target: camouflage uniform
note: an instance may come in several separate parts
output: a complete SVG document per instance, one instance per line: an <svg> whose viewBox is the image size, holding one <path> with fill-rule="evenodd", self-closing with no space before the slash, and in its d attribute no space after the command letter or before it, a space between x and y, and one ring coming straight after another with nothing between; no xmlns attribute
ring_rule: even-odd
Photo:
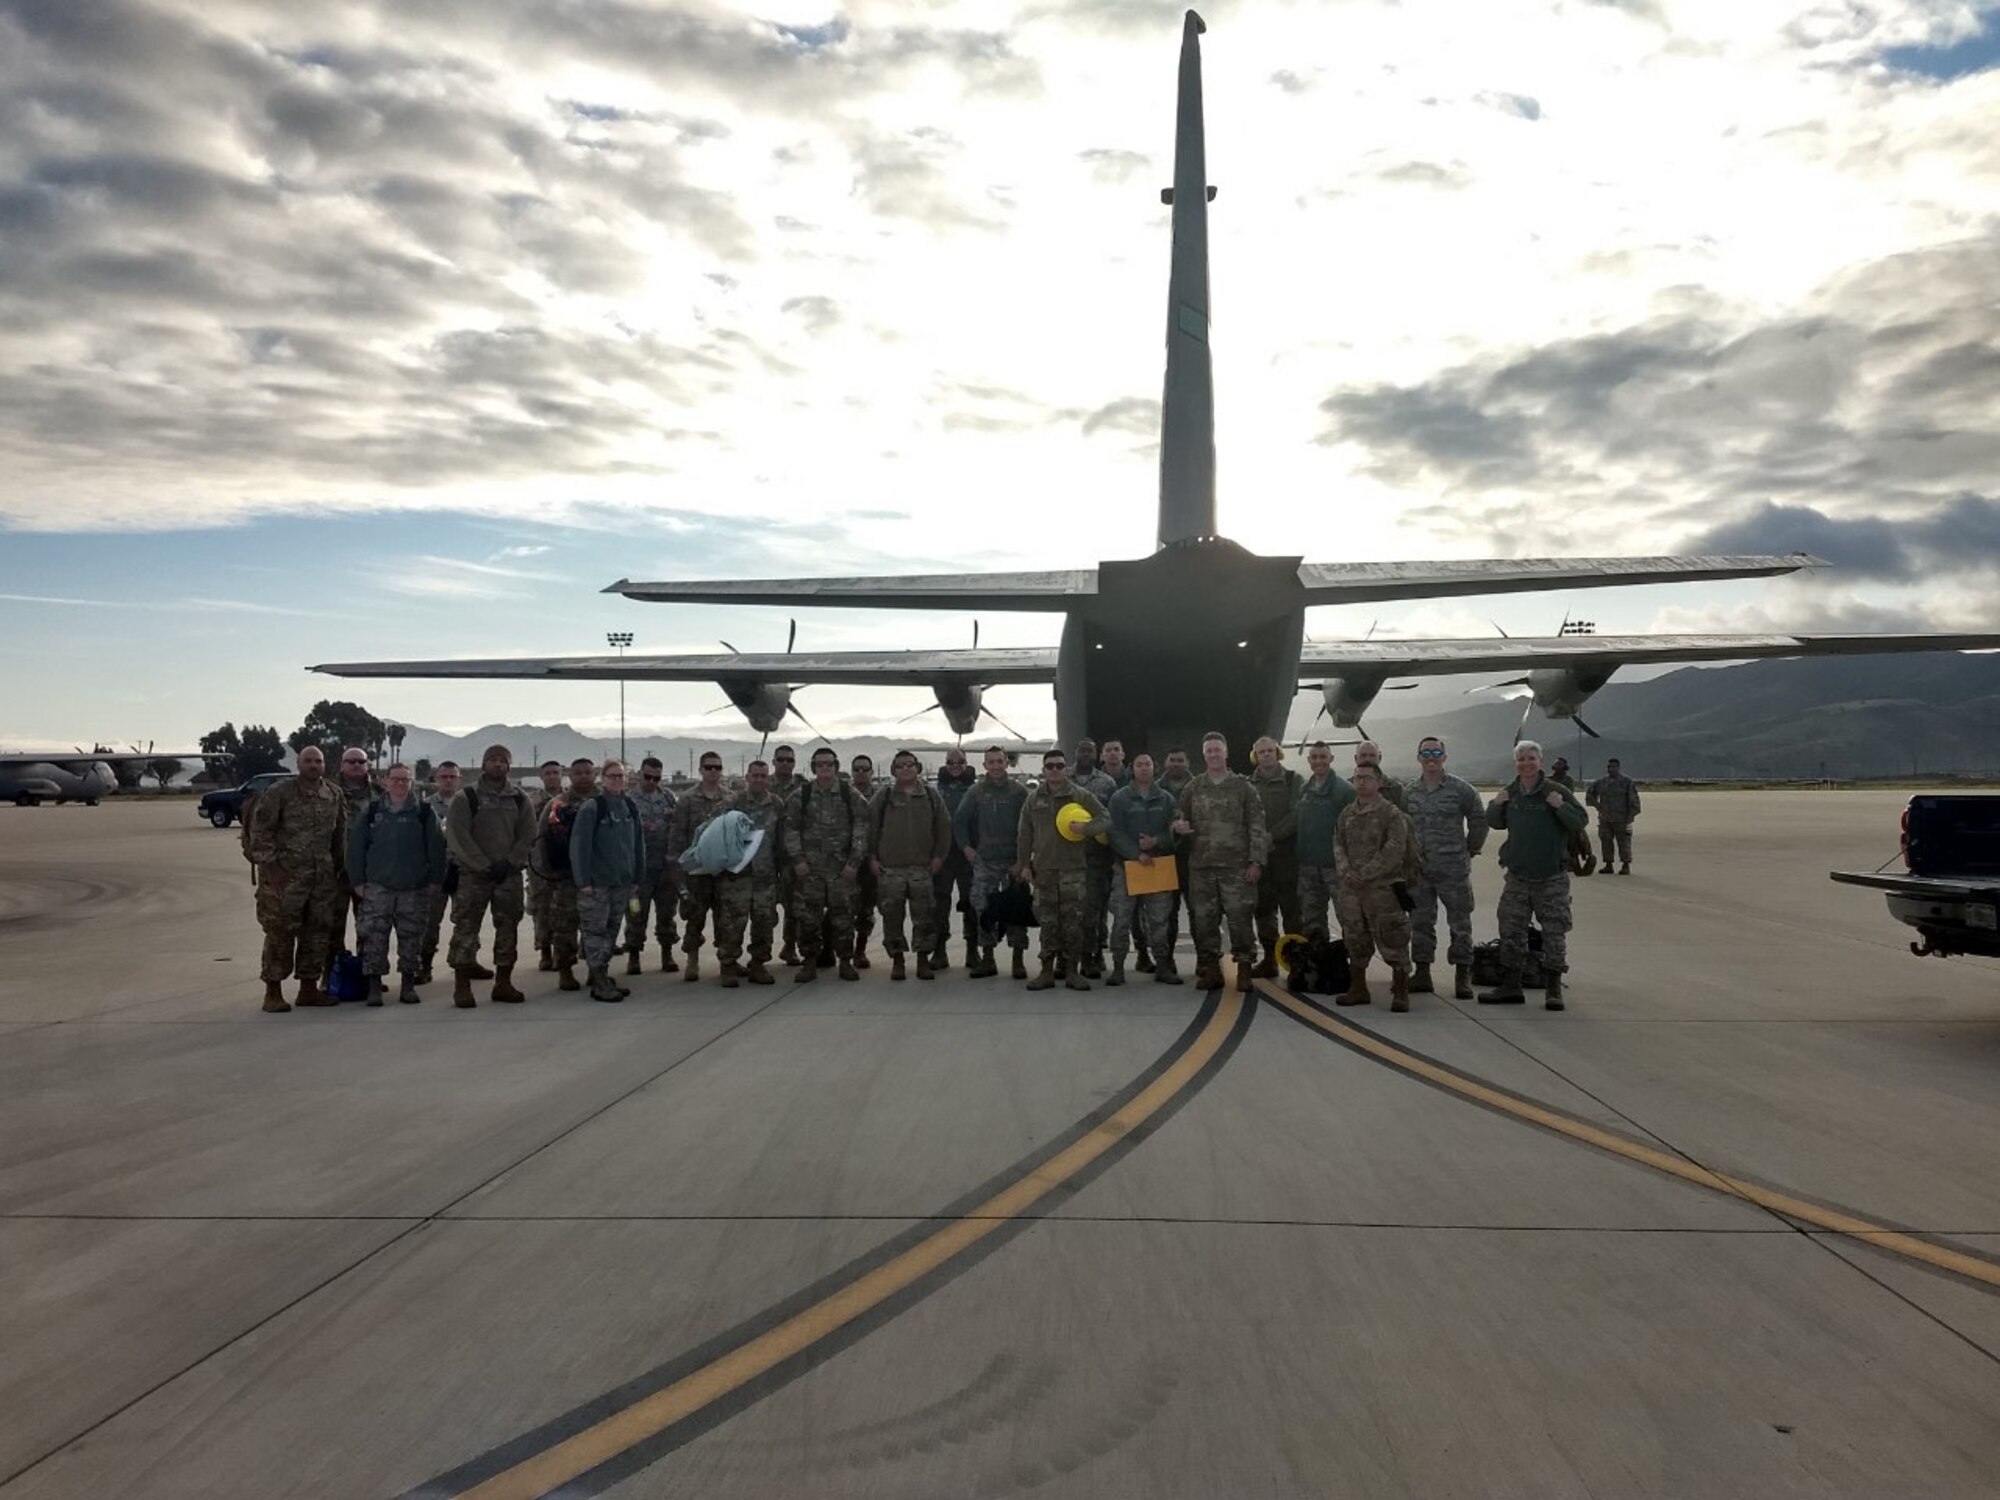
<svg viewBox="0 0 2000 1500"><path fill-rule="evenodd" d="M1060 958L1068 965L1071 977L1078 977L1090 937L1087 923L1088 903L1087 849L1094 843L1094 834L1110 828L1106 810L1093 793L1070 781L1059 794L1044 784L1029 794L1021 813L1017 831L1018 860L1031 870L1035 910L1042 932L1040 958L1046 967ZM1086 828L1082 842L1065 839L1056 829L1055 814L1061 806L1073 802L1083 807L1097 828Z"/></svg>
<svg viewBox="0 0 2000 1500"><path fill-rule="evenodd" d="M668 857L677 865L684 851L691 846L699 829L726 806L732 794L722 785L712 792L698 783L677 798L667 849ZM694 960L704 943L704 930L716 909L717 895L716 877L711 875L687 875L685 889L680 900L680 914L686 926L681 949Z"/></svg>
<svg viewBox="0 0 2000 1500"><path fill-rule="evenodd" d="M440 943L444 918L456 891L458 871L456 863L448 858L445 875L437 891L428 894L424 933L421 948L420 969L427 970L432 968ZM450 801L434 791L425 798L426 806L430 809L442 833Z"/></svg>
<svg viewBox="0 0 2000 1500"><path fill-rule="evenodd" d="M1107 941L1107 927L1113 860L1110 848L1091 839L1085 844L1085 871L1086 877L1084 915L1087 957L1093 966L1101 966ZM1090 793L1105 807L1119 789L1117 780L1099 767L1087 773L1070 776L1070 783Z"/></svg>
<svg viewBox="0 0 2000 1500"><path fill-rule="evenodd" d="M558 815L567 816L571 824L570 837L574 838L574 823L587 799L570 788L546 803L540 816L534 856L542 868L547 916L547 938L557 970L573 967L581 953L582 918L578 887L572 872L556 852L560 847L567 856L568 844L555 844L550 840Z"/></svg>
<svg viewBox="0 0 2000 1500"><path fill-rule="evenodd" d="M1281 764L1269 768L1256 767L1248 779L1262 802L1270 851L1255 891L1254 920L1266 959L1275 960L1280 934L1301 932L1300 863L1297 838L1299 799L1304 778Z"/></svg>
<svg viewBox="0 0 2000 1500"><path fill-rule="evenodd" d="M1409 889L1416 906L1410 915L1413 962L1426 966L1435 960L1438 906L1443 905L1449 934L1448 961L1454 965L1470 965L1473 959L1471 860L1482 848L1488 832L1483 799L1469 783L1447 773L1435 787L1421 777L1407 786L1405 806L1421 858L1421 874Z"/></svg>
<svg viewBox="0 0 2000 1500"><path fill-rule="evenodd" d="M1144 792L1134 783L1121 788L1112 798L1107 810L1112 822L1110 837L1114 858L1110 904L1109 953L1115 964L1122 966L1136 927L1143 940L1142 953L1150 951L1171 971L1172 959L1166 934L1175 894L1164 890L1134 898L1127 889L1126 862L1138 860L1147 852L1160 861L1171 863L1176 842L1170 826L1175 816L1174 799L1156 782ZM1137 841L1140 834L1150 834L1156 841L1151 851L1142 850Z"/></svg>
<svg viewBox="0 0 2000 1500"><path fill-rule="evenodd" d="M727 806L744 813L765 836L749 865L740 873L717 876L716 953L722 964L734 963L743 953L746 926L749 934L748 957L754 963L768 963L772 956L772 939L776 924L777 872L783 861L779 858L785 807L778 797L767 791L760 799L746 790L734 795Z"/></svg>
<svg viewBox="0 0 2000 1500"><path fill-rule="evenodd" d="M783 907L782 940L786 953L796 956L797 930L797 902L793 892L793 873L789 860L779 856L775 862L776 900ZM779 823L782 831L783 809L806 780L796 773L781 779L773 772L770 782L770 791L780 810Z"/></svg>
<svg viewBox="0 0 2000 1500"><path fill-rule="evenodd" d="M799 937L801 956L811 964L821 948L823 927L837 957L851 960L854 937L853 908L857 882L841 873L845 866L859 867L867 848L869 808L847 783L836 781L832 788L822 788L814 781L807 781L785 808L784 858L791 864L806 863L809 872L801 878L794 870L794 888L800 903Z"/></svg>
<svg viewBox="0 0 2000 1500"><path fill-rule="evenodd" d="M1410 921L1394 894L1393 883L1405 879L1411 854L1411 829L1408 817L1380 796L1371 803L1359 799L1342 810L1336 826L1336 865L1342 881L1336 889L1335 907L1350 962L1357 976L1377 950L1392 968L1407 969L1410 964ZM1367 883L1354 890L1345 883L1351 875Z"/></svg>
<svg viewBox="0 0 2000 1500"><path fill-rule="evenodd" d="M1176 860L1178 885L1168 922L1168 933L1170 948L1178 945L1181 933L1182 914L1187 904L1189 887L1187 846L1185 840L1177 847ZM1193 781L1192 775L1175 780L1162 769L1157 778L1157 783L1173 798L1177 809L1181 795Z"/></svg>
<svg viewBox="0 0 2000 1500"><path fill-rule="evenodd" d="M495 968L512 968L518 958L518 929L524 910L522 872L528 866L537 828L527 796L510 781L496 788L481 777L462 789L453 799L446 817L446 848L460 866L460 879L452 914L452 937L447 956L453 969L471 968L477 960L481 922L490 904L493 914ZM495 865L505 868L496 876Z"/></svg>
<svg viewBox="0 0 2000 1500"><path fill-rule="evenodd" d="M358 920L361 902L353 893L353 883L349 880L343 857L337 876L340 898L330 931L328 964L334 954L348 950L347 933L350 915ZM347 823L350 828L367 808L384 789L369 779L353 784L338 776L326 778L342 793L347 809Z"/></svg>
<svg viewBox="0 0 2000 1500"><path fill-rule="evenodd" d="M1334 849L1334 836L1340 812L1356 799L1352 786L1336 772L1329 770L1324 783L1307 779L1300 787L1297 836L1301 933L1318 939L1329 935L1328 912L1338 881Z"/></svg>
<svg viewBox="0 0 2000 1500"><path fill-rule="evenodd" d="M1018 828L1028 795L1025 787L1010 777L998 783L983 774L961 802L953 818L953 844L972 848L976 857L973 864L970 901L976 922L990 900L1008 884L1018 855ZM1006 943L1018 954L1027 948L1027 928L1012 925L1005 930ZM998 946L987 942L982 925L979 940L983 949Z"/></svg>
<svg viewBox="0 0 2000 1500"><path fill-rule="evenodd" d="M623 948L634 956L643 951L649 914L654 918L656 939L668 958L678 938L677 915L679 888L668 855L676 797L672 791L663 787L626 793L638 809L645 846L645 867L635 893L639 905L627 917Z"/></svg>
<svg viewBox="0 0 2000 1500"><path fill-rule="evenodd" d="M366 888L357 920L357 936L366 975L386 975L390 935L395 934L399 972L413 980L422 967L421 953L434 887L441 885L446 870L443 832L426 800L411 796L399 810L387 794L373 802L356 818L349 831L346 860L351 886Z"/></svg>
<svg viewBox="0 0 2000 1500"><path fill-rule="evenodd" d="M1248 965L1254 958L1253 914L1256 897L1243 876L1246 865L1265 863L1269 847L1262 802L1246 777L1226 772L1218 780L1203 772L1194 776L1179 797L1178 815L1193 825L1188 862L1190 915L1199 963L1219 972L1222 922L1226 915L1232 952L1239 962Z"/></svg>
<svg viewBox="0 0 2000 1500"><path fill-rule="evenodd" d="M586 967L596 974L605 974L618 947L620 927L644 867L645 856L640 815L629 794L601 792L582 800L571 836L572 882L568 887L574 894Z"/></svg>
<svg viewBox="0 0 2000 1500"><path fill-rule="evenodd" d="M865 856L856 874L854 910L854 939L853 952L859 963L866 964L865 950L875 924L879 891L878 882ZM882 784L871 780L867 788L852 787L865 806L872 810L883 789ZM873 854L872 842L867 852Z"/></svg>
<svg viewBox="0 0 2000 1500"><path fill-rule="evenodd" d="M1620 862L1629 867L1632 857L1631 824L1641 810L1638 784L1621 772L1608 774L1591 783L1586 794L1586 806L1597 809L1602 863L1608 873L1616 854Z"/></svg>
<svg viewBox="0 0 2000 1500"><path fill-rule="evenodd" d="M893 783L879 793L870 809L870 846L883 871L878 880L877 906L882 920L885 950L893 960L911 948L927 962L939 941L936 896L930 862L942 859L950 850L950 818L941 793L920 780L907 793ZM903 924L906 906L910 917L910 943L904 941Z"/></svg>
<svg viewBox="0 0 2000 1500"><path fill-rule="evenodd" d="M1588 815L1568 788L1544 774L1531 791L1524 790L1518 777L1506 787L1507 801L1487 804L1487 826L1508 832L1498 858L1506 873L1497 913L1503 968L1517 977L1525 965L1531 923L1539 923L1543 936L1542 961L1545 972L1566 972L1566 936L1572 924L1569 876L1565 860L1568 843L1585 827ZM1545 800L1552 790L1562 793L1561 807L1551 809Z"/></svg>
<svg viewBox="0 0 2000 1500"><path fill-rule="evenodd" d="M255 908L264 933L260 975L267 982L281 981L293 974L317 984L331 956L331 939L348 894L343 885L348 802L329 780L321 779L309 790L297 777L276 783L257 798L246 840L247 853L260 874ZM273 888L272 873L284 875L282 895Z"/></svg>
<svg viewBox="0 0 2000 1500"><path fill-rule="evenodd" d="M539 831L553 796L538 785L527 793L537 832L527 872L527 908L531 919L533 945L539 951L550 948L551 894L549 873L543 866L544 856Z"/></svg>
<svg viewBox="0 0 2000 1500"><path fill-rule="evenodd" d="M955 909L962 914L962 932L969 954L978 944L978 927L976 911L971 899L972 870L955 835L944 858L944 864L933 880L935 905L937 913L937 949L941 955L952 924L951 917ZM968 766L968 775L952 779L941 766L937 778L937 788L946 808L948 819L955 820L957 809L978 778Z"/></svg>

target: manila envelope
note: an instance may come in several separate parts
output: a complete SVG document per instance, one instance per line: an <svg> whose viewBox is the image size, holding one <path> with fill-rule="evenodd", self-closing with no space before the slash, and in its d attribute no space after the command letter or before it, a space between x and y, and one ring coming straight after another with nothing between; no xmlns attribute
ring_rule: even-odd
<svg viewBox="0 0 2000 1500"><path fill-rule="evenodd" d="M1150 894L1178 891L1178 874L1176 864L1171 856L1156 856L1152 865L1148 866L1136 860L1125 861L1124 868L1128 895L1135 897Z"/></svg>

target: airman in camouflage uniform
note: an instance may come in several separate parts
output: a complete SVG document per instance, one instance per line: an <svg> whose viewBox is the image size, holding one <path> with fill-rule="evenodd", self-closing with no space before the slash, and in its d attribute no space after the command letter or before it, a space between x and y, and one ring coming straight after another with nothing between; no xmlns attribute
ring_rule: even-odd
<svg viewBox="0 0 2000 1500"><path fill-rule="evenodd" d="M1392 968L1392 1011L1409 1010L1409 919L1395 893L1394 884L1405 879L1411 856L1410 820L1381 794L1379 771L1367 762L1355 768L1352 779L1357 800L1341 811L1336 830L1336 859L1340 877L1335 903L1351 968L1351 985L1334 1003L1345 1006L1371 1004L1365 973L1375 952L1379 951Z"/></svg>
<svg viewBox="0 0 2000 1500"><path fill-rule="evenodd" d="M603 791L589 795L578 811L571 839L571 865L576 891L582 945L592 999L616 1003L632 993L610 977L609 968L617 949L621 926L645 864L644 844L638 810L626 792L627 773L622 761L607 760L603 769ZM577 785L572 767L572 793Z"/></svg>
<svg viewBox="0 0 2000 1500"><path fill-rule="evenodd" d="M635 894L638 905L627 917L625 933L626 973L640 974L649 912L654 917L657 940L662 951L661 972L678 972L679 965L673 950L679 936L676 920L679 890L668 855L677 798L663 783L663 763L650 755L641 761L638 790L627 793L639 811L645 846L645 868Z"/></svg>
<svg viewBox="0 0 2000 1500"><path fill-rule="evenodd" d="M866 949L876 921L880 885L868 858L865 854L856 876L856 898L854 904L854 934L852 961L857 969L872 967ZM850 785L871 810L882 789L874 780L872 759L863 753L850 758ZM829 956L823 948L821 963Z"/></svg>
<svg viewBox="0 0 2000 1500"><path fill-rule="evenodd" d="M931 958L935 970L950 968L947 946L954 911L961 913L968 969L978 961L978 927L976 911L971 900L972 868L955 836L942 867L934 880L934 896L937 913L935 947ZM961 748L949 749L937 775L937 786L949 818L955 820L959 805L978 779Z"/></svg>
<svg viewBox="0 0 2000 1500"><path fill-rule="evenodd" d="M1032 874L1035 910L1042 932L1040 974L1027 985L1032 991L1053 988L1058 957L1064 962L1066 987L1084 991L1091 988L1083 965L1089 941L1086 848L1095 835L1109 832L1110 822L1105 808L1094 794L1069 781L1066 757L1057 749L1044 755L1042 784L1028 795L1017 829L1018 861ZM1081 838L1067 839L1057 830L1056 815L1063 806L1074 803L1084 808L1089 820L1073 830Z"/></svg>
<svg viewBox="0 0 2000 1500"><path fill-rule="evenodd" d="M350 746L343 749L336 785L346 801L349 827L382 791L372 777L366 750ZM336 875L341 896L331 928L325 979L330 974L333 955L346 950L349 917L359 918L360 902L348 877L344 856Z"/></svg>
<svg viewBox="0 0 2000 1500"><path fill-rule="evenodd" d="M906 978L905 955L912 944L917 955L916 977L922 981L934 978L933 958L939 925L934 880L950 850L950 819L942 794L922 781L920 764L912 751L900 750L891 758L892 784L880 790L870 809L870 866L878 884L878 907L883 925L885 950L892 960L891 980ZM905 907L910 919L910 942L906 945L903 930Z"/></svg>
<svg viewBox="0 0 2000 1500"><path fill-rule="evenodd" d="M582 953L583 923L578 882L574 879L573 852L574 828L585 804L597 795L597 769L586 757L570 763L568 789L549 801L542 810L536 840L536 860L544 872L550 948L559 991L574 992L583 987L573 971Z"/></svg>
<svg viewBox="0 0 2000 1500"><path fill-rule="evenodd" d="M1435 957L1438 907L1444 907L1449 935L1448 960L1455 968L1455 998L1473 998L1470 971L1473 954L1472 919L1474 908L1470 863L1483 847L1487 834L1484 802L1472 785L1446 772L1447 755L1444 741L1431 735L1420 742L1418 753L1422 775L1406 788L1405 801L1421 859L1421 874L1409 890L1415 904L1411 914L1413 974L1409 989L1414 993L1436 993L1431 967Z"/></svg>
<svg viewBox="0 0 2000 1500"><path fill-rule="evenodd" d="M1603 872L1611 875L1615 855L1623 864L1615 873L1629 875L1632 857L1631 825L1641 811L1639 788L1636 782L1623 774L1619 759L1612 758L1606 761L1606 774L1590 784L1586 796L1586 806L1597 809Z"/></svg>
<svg viewBox="0 0 2000 1500"><path fill-rule="evenodd" d="M784 855L791 864L800 905L800 982L814 981L823 940L833 950L842 980L856 980L859 976L852 963L853 917L857 873L867 851L869 808L856 791L838 778L838 758L830 748L820 746L812 755L813 776L786 805Z"/></svg>
<svg viewBox="0 0 2000 1500"><path fill-rule="evenodd" d="M402 982L398 998L404 1004L420 1003L417 987L425 929L433 895L441 890L447 862L442 828L427 802L414 795L414 775L400 763L388 767L386 793L369 804L350 826L346 855L350 883L361 903L356 929L367 982L366 1004L381 1007L391 932L395 935Z"/></svg>
<svg viewBox="0 0 2000 1500"><path fill-rule="evenodd" d="M440 945L444 918L456 892L459 872L455 861L451 860L447 849L446 873L438 889L430 895L417 982L420 986L432 982L435 957ZM436 765L432 775L437 789L426 798L442 835L451 802L460 788L462 772L456 761L447 760Z"/></svg>
<svg viewBox="0 0 2000 1500"><path fill-rule="evenodd" d="M667 852L674 881L682 888L681 915L686 927L681 947L684 955L683 980L694 983L699 977L698 955L704 940L704 931L716 909L717 892L716 877L709 875L688 875L681 867L681 855L692 844L699 829L726 806L731 794L722 783L723 762L718 751L702 751L699 761L700 781L677 799Z"/></svg>
<svg viewBox="0 0 2000 1500"><path fill-rule="evenodd" d="M297 754L298 775L274 784L257 798L246 839L246 851L258 874L257 913L264 935L260 972L265 983L263 1010L280 1013L291 1009L281 993L281 981L295 972L299 979L297 1003L302 1006L325 1006L337 1003L323 992L321 982L341 901L347 898L336 875L344 869L348 802L325 778L324 752L309 744Z"/></svg>
<svg viewBox="0 0 2000 1500"><path fill-rule="evenodd" d="M796 899L792 889L793 879L789 860L780 857L776 863L777 899L783 908L782 951L778 960L787 967L798 964ZM804 780L796 774L796 752L793 746L781 745L773 751L770 790L782 809L796 793Z"/></svg>
<svg viewBox="0 0 2000 1500"><path fill-rule="evenodd" d="M1086 939L1084 978L1102 978L1113 861L1110 848L1089 840L1084 850L1086 874L1084 916ZM1098 766L1096 742L1086 738L1078 742L1070 781L1106 806L1119 788L1118 780Z"/></svg>
<svg viewBox="0 0 2000 1500"><path fill-rule="evenodd" d="M776 873L785 862L780 858L785 805L771 790L770 768L763 760L754 760L746 769L745 787L731 797L728 807L743 813L765 835L749 865L742 872L718 875L717 950L723 987L737 987L741 976L760 986L776 982L768 969L777 919ZM737 961L743 952L746 926L749 934L747 968L739 968Z"/></svg>
<svg viewBox="0 0 2000 1500"><path fill-rule="evenodd" d="M551 909L550 873L543 867L542 842L538 832L527 873L528 911L531 919L533 942L538 954L538 968L545 973L555 969L550 925ZM527 793L538 831L551 802L563 794L563 767L554 759L543 762L539 768L540 786Z"/></svg>
<svg viewBox="0 0 2000 1500"><path fill-rule="evenodd" d="M1115 859L1112 874L1110 947L1111 965L1106 985L1122 986L1128 941L1137 929L1145 933L1146 945L1140 951L1143 959L1149 951L1158 955L1153 971L1157 983L1181 984L1167 936L1168 919L1176 893L1166 890L1134 896L1128 888L1128 863L1171 865L1175 841L1171 826L1176 816L1175 801L1155 782L1152 756L1143 752L1132 761L1132 780L1112 796L1107 811L1111 821L1110 843Z"/></svg>
<svg viewBox="0 0 2000 1500"><path fill-rule="evenodd" d="M1539 924L1543 937L1542 962L1546 977L1546 1008L1563 1010L1563 975L1566 970L1566 936L1571 926L1571 898L1566 853L1569 842L1586 826L1587 814L1569 789L1542 772L1540 745L1523 739L1515 748L1516 778L1486 806L1488 827L1508 832L1498 858L1506 873L1498 909L1503 975L1500 984L1478 996L1480 1003L1519 1004L1524 998L1519 980L1525 965L1530 924Z"/></svg>
<svg viewBox="0 0 2000 1500"><path fill-rule="evenodd" d="M1307 761L1310 775L1300 788L1297 835L1301 932L1308 937L1323 938L1329 935L1328 910L1338 884L1334 842L1337 820L1344 808L1355 800L1353 786L1331 769L1332 751L1323 740L1307 748Z"/></svg>
<svg viewBox="0 0 2000 1500"><path fill-rule="evenodd" d="M475 973L481 923L489 904L493 912L495 972L492 1000L502 1003L520 1003L526 999L511 981L518 953L518 929L524 910L522 873L527 867L536 836L535 817L527 797L511 778L511 752L497 743L484 751L481 776L454 797L445 819L448 854L460 865L459 886L452 912L453 933L447 957L456 974L453 998L457 1008L472 1008L477 1002L470 985Z"/></svg>
<svg viewBox="0 0 2000 1500"><path fill-rule="evenodd" d="M1006 753L997 747L989 747L983 754L984 774L961 802L953 820L954 839L974 871L970 899L975 916L982 918L988 904L1018 873L1018 829L1028 793L1024 787L1010 776ZM982 920L979 929L981 950L968 975L974 978L996 977L999 971L993 957L997 944ZM1025 980L1026 926L1009 926L1004 935L1012 951L1012 977Z"/></svg>
<svg viewBox="0 0 2000 1500"><path fill-rule="evenodd" d="M1159 779L1161 787L1174 799L1177 807L1182 794L1193 779L1188 754L1184 749L1176 747L1168 751ZM1181 933L1182 916L1187 904L1189 886L1186 848L1184 844L1177 848L1176 859L1178 888L1169 919L1168 932L1170 946L1177 948Z"/></svg>
<svg viewBox="0 0 2000 1500"><path fill-rule="evenodd" d="M1299 864L1297 833L1302 777L1282 764L1284 752L1276 740L1266 736L1255 742L1252 753L1254 767L1249 779L1262 804L1271 851L1255 891L1254 920L1263 952L1252 975L1274 979L1278 975L1277 948L1281 934L1301 931Z"/></svg>
<svg viewBox="0 0 2000 1500"><path fill-rule="evenodd" d="M1188 858L1190 916L1197 950L1197 984L1213 989L1224 982L1221 966L1221 927L1226 915L1232 952L1237 962L1237 990L1246 992L1251 988L1255 941L1253 931L1255 891L1269 848L1262 802L1248 780L1227 770L1227 743L1220 734L1209 734L1202 743L1205 772L1194 777L1180 795L1174 833L1193 842Z"/></svg>

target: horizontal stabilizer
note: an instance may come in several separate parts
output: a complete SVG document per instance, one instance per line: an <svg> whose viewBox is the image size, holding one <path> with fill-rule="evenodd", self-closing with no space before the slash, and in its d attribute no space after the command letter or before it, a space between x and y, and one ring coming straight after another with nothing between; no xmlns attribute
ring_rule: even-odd
<svg viewBox="0 0 2000 1500"><path fill-rule="evenodd" d="M1447 597L1532 591L1554 588L1590 588L1772 576L1825 564L1805 553L1780 556L1664 556L1621 558L1534 558L1300 565L1299 574L1309 605L1332 605L1412 598Z"/></svg>
<svg viewBox="0 0 2000 1500"><path fill-rule="evenodd" d="M638 654L555 657L335 663L317 665L311 671L342 677L658 681L676 682L783 681L791 685L932 686L945 681L985 685L1054 682L1057 652L1053 647L958 650L650 656Z"/></svg>
<svg viewBox="0 0 2000 1500"><path fill-rule="evenodd" d="M1098 584L1095 568L1038 572L755 580L672 580L652 582L618 581L603 591L643 601L876 608L1063 611L1077 598L1095 595Z"/></svg>
<svg viewBox="0 0 2000 1500"><path fill-rule="evenodd" d="M1339 676L1361 670L1404 676L1500 671L1525 668L1614 666L1629 664L1744 660L1829 655L2000 649L2000 632L1957 634L1875 634L1853 635L1727 634L1523 637L1501 639L1315 642L1306 645L1300 661L1300 677Z"/></svg>

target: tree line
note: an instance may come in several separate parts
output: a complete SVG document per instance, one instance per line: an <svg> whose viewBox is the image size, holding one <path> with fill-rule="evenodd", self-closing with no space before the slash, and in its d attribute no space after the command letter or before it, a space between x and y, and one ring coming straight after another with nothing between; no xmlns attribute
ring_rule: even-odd
<svg viewBox="0 0 2000 1500"><path fill-rule="evenodd" d="M372 764L398 757L407 732L403 725L383 721L356 703L343 700L320 700L310 708L302 725L281 739L274 726L247 724L239 731L231 721L200 737L199 748L205 753L229 756L233 775L240 780L284 769L288 747L294 756L308 746L318 746L326 757L330 769L338 764L340 752L349 745L359 746L369 754ZM419 767L419 776L427 775L428 766Z"/></svg>

